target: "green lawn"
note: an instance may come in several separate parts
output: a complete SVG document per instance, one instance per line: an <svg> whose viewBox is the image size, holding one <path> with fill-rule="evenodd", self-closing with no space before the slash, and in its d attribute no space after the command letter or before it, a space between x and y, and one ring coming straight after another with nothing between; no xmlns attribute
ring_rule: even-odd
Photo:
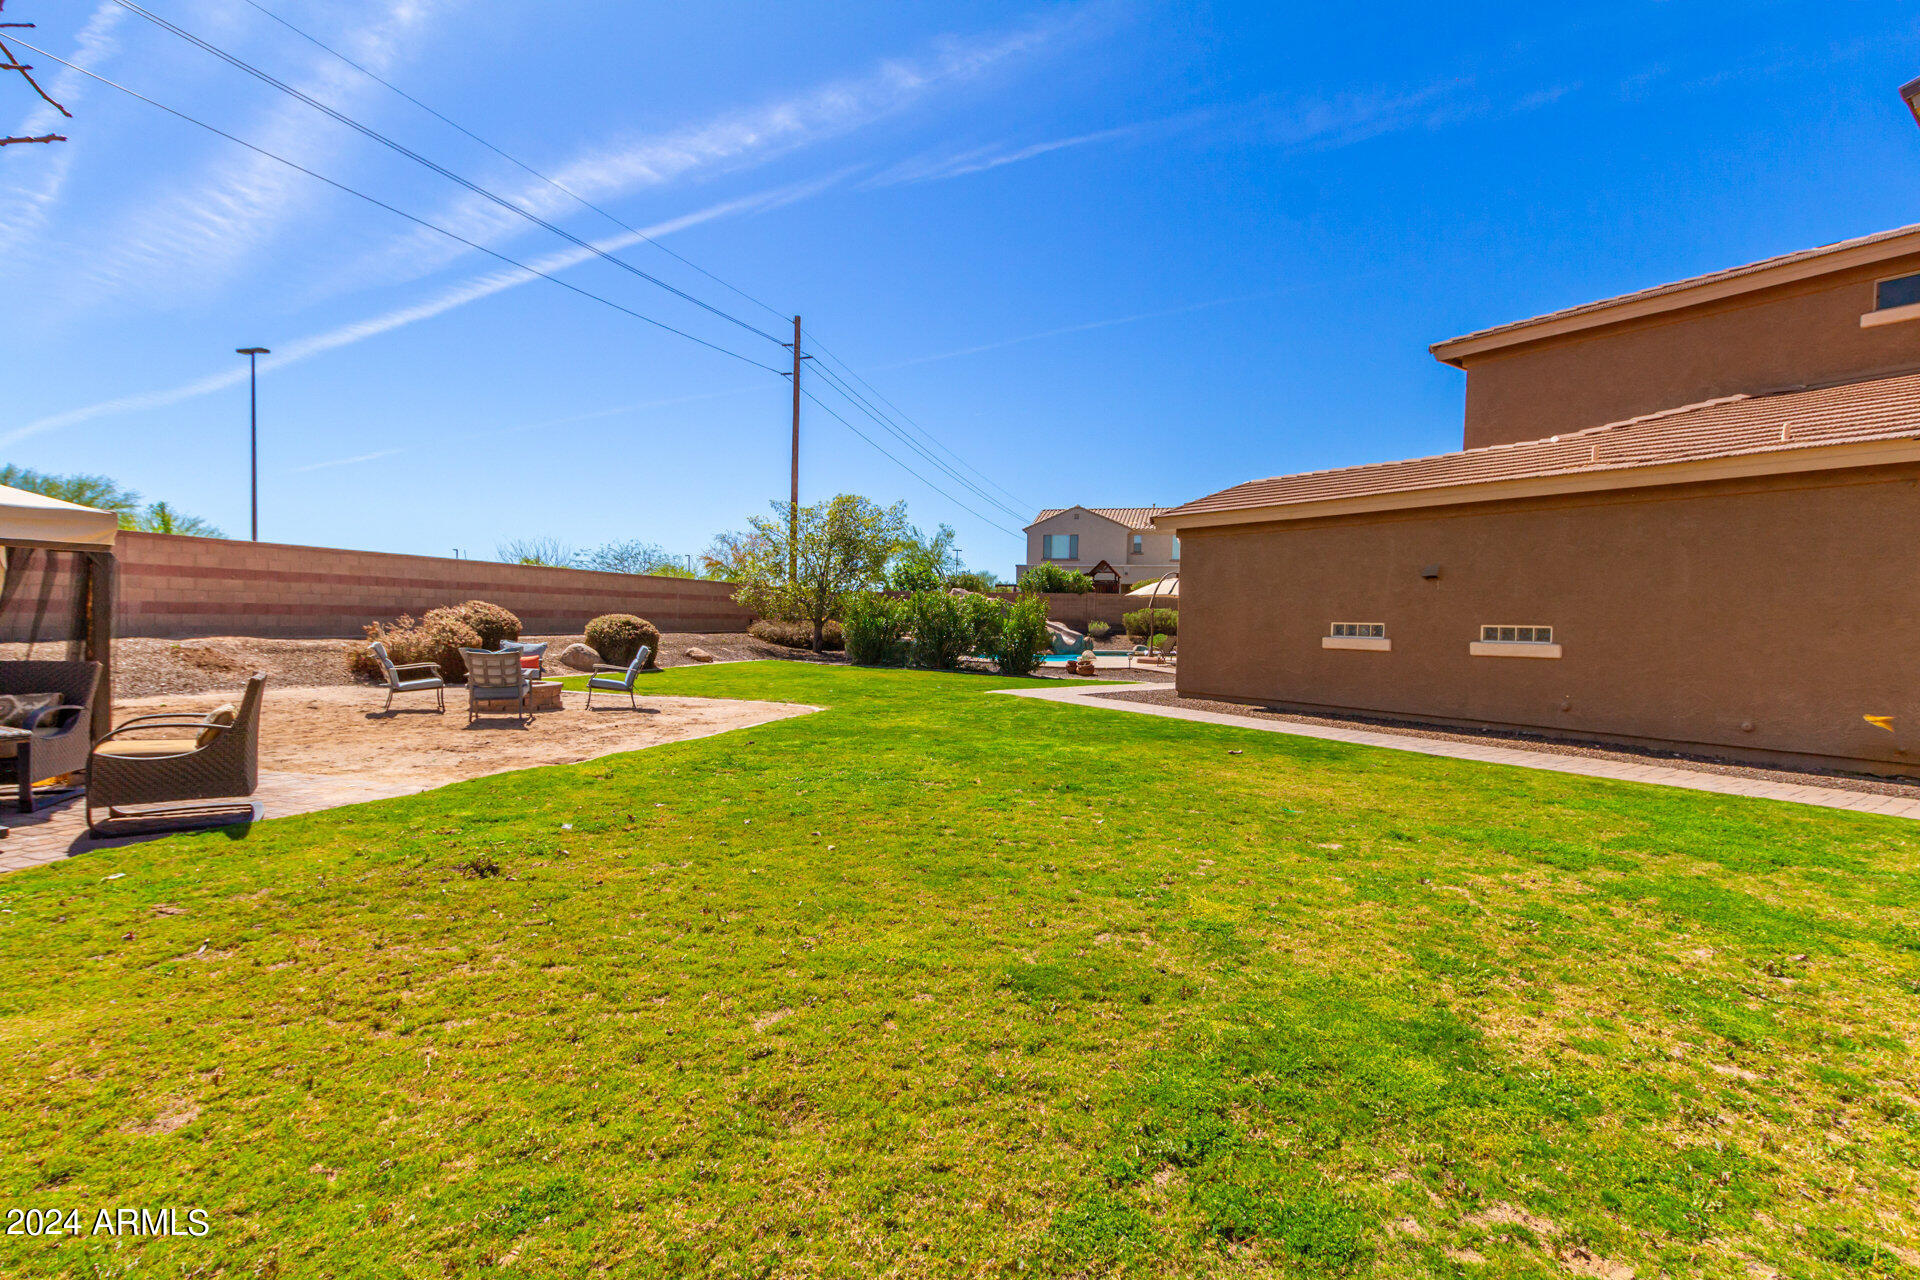
<svg viewBox="0 0 1920 1280"><path fill-rule="evenodd" d="M204 1239L0 1239L0 1274L175 1276L1254 1274L1855 1276L1920 1272L1915 1022L1920 986L1919 825L1897 820L1509 769L991 695L1001 679L767 663L667 671L644 692L809 701L823 713L617 758L484 779L411 798L99 853L0 878L0 1208L206 1209Z"/></svg>

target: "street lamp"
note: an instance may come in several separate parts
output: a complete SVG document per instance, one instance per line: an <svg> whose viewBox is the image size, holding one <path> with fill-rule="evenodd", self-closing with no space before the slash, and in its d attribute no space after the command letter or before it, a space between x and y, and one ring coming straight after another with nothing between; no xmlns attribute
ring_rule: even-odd
<svg viewBox="0 0 1920 1280"><path fill-rule="evenodd" d="M257 355L270 353L268 348L261 347L235 349L237 354L246 354L249 358L250 402L250 480L251 502L251 540L258 542L258 482L257 459Z"/></svg>
<svg viewBox="0 0 1920 1280"><path fill-rule="evenodd" d="M1900 94L1915 117L1916 122L1920 122L1920 77L1908 82L1901 87Z"/></svg>

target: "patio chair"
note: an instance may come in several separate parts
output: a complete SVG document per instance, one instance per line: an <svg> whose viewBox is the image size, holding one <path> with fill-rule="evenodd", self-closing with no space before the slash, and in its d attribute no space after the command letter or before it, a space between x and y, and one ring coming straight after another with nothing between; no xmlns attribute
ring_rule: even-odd
<svg viewBox="0 0 1920 1280"><path fill-rule="evenodd" d="M258 671L250 678L238 709L228 706L199 718L159 712L125 721L95 743L89 758L85 807L89 834L100 836L104 824L96 819L96 809L104 809L108 819L158 820L175 826L178 820L204 819L222 812L234 812L233 821L253 821L261 817L261 806L252 802L234 803L232 798L252 796L258 785L259 720L267 675ZM122 735L172 729L172 736L154 739ZM171 805L130 815L121 805ZM227 800L224 804L186 805L181 802Z"/></svg>
<svg viewBox="0 0 1920 1280"><path fill-rule="evenodd" d="M587 686L588 696L587 708L592 709L592 695L595 690L628 693L632 709L638 710L634 692L635 683L651 654L650 646L642 645L630 664L624 668L607 664L596 664L595 670L596 674L590 675ZM602 672L619 674L597 674Z"/></svg>
<svg viewBox="0 0 1920 1280"><path fill-rule="evenodd" d="M387 683L388 691L384 711L390 711L395 693L432 691L436 693L439 712L444 713L445 680L441 677L438 665L430 662L399 664L393 662L383 642L375 641L368 647L380 664ZM433 672L430 676L403 674L423 670Z"/></svg>
<svg viewBox="0 0 1920 1280"><path fill-rule="evenodd" d="M530 657L537 660L536 678L545 677L545 659L549 645L547 641L537 643L514 641L502 641L500 648L501 652L517 652L523 660Z"/></svg>
<svg viewBox="0 0 1920 1280"><path fill-rule="evenodd" d="M468 671L469 726L484 715L512 714L524 724L531 721L532 714L529 702L532 680L520 664L519 653L461 649Z"/></svg>
<svg viewBox="0 0 1920 1280"><path fill-rule="evenodd" d="M0 695L15 697L37 694L56 695L50 704L25 713L20 724L0 731L0 780L9 780L16 785L19 812L33 813L36 802L33 784L38 780L83 771L88 761L92 708L100 681L101 665L95 661L0 661Z"/></svg>

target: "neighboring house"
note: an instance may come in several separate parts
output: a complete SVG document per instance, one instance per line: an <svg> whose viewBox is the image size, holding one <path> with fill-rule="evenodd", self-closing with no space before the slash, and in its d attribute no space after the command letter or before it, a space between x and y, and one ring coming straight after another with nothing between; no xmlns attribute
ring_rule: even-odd
<svg viewBox="0 0 1920 1280"><path fill-rule="evenodd" d="M1087 572L1104 561L1120 574L1121 582L1127 586L1161 577L1179 567L1180 541L1172 532L1155 528L1152 522L1165 508L1092 508L1078 506L1042 511L1026 529L1027 562L1016 566L1016 577L1035 564L1048 561Z"/></svg>
<svg viewBox="0 0 1920 1280"><path fill-rule="evenodd" d="M1162 513L1155 526L1183 535L1179 689L1190 696L1401 717L1882 773L1920 772L1920 230L1915 226L1695 278L1441 342L1434 354L1467 372L1464 452L1249 482Z"/></svg>

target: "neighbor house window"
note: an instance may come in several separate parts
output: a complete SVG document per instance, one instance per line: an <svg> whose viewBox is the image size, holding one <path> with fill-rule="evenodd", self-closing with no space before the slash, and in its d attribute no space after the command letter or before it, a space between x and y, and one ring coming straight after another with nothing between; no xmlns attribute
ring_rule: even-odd
<svg viewBox="0 0 1920 1280"><path fill-rule="evenodd" d="M1043 538L1043 559L1052 560L1078 560L1078 534L1045 534Z"/></svg>
<svg viewBox="0 0 1920 1280"><path fill-rule="evenodd" d="M1552 628L1548 626L1524 626L1484 625L1481 629L1481 641L1487 643L1532 643L1549 644L1553 642Z"/></svg>
<svg viewBox="0 0 1920 1280"><path fill-rule="evenodd" d="M1130 554L1135 555L1140 555L1144 553L1144 540L1143 535L1136 533L1131 536L1130 549Z"/></svg>
<svg viewBox="0 0 1920 1280"><path fill-rule="evenodd" d="M1920 305L1920 273L1876 282L1875 311L1882 311L1911 306Z"/></svg>
<svg viewBox="0 0 1920 1280"><path fill-rule="evenodd" d="M1171 561L1179 561L1181 558L1181 545L1180 540L1177 536L1172 539L1171 550Z"/></svg>
<svg viewBox="0 0 1920 1280"><path fill-rule="evenodd" d="M1332 624L1330 634L1337 638L1383 638L1385 634L1385 625L1378 623L1363 623L1337 622Z"/></svg>

